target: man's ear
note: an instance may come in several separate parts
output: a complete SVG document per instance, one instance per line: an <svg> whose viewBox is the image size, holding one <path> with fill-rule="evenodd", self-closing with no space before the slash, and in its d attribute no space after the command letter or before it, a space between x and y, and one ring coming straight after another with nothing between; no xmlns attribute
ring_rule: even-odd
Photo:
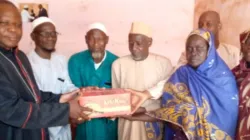
<svg viewBox="0 0 250 140"><path fill-rule="evenodd" d="M109 40L109 36L106 36L106 40L105 43L108 44Z"/></svg>
<svg viewBox="0 0 250 140"><path fill-rule="evenodd" d="M86 44L88 44L88 40L87 42L88 39L88 36L86 34L85 36L85 40Z"/></svg>
<svg viewBox="0 0 250 140"><path fill-rule="evenodd" d="M33 31L30 35L31 38L34 42L35 40L35 33Z"/></svg>
<svg viewBox="0 0 250 140"><path fill-rule="evenodd" d="M222 24L220 22L218 25L218 30L221 30L222 28Z"/></svg>
<svg viewBox="0 0 250 140"><path fill-rule="evenodd" d="M152 45L153 39L151 38L150 37L148 42L149 44L147 45L151 46Z"/></svg>

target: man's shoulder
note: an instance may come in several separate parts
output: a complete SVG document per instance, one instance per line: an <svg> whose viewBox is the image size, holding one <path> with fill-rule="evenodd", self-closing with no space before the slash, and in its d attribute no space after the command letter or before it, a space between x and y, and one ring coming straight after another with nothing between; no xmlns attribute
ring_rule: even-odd
<svg viewBox="0 0 250 140"><path fill-rule="evenodd" d="M223 46L228 50L229 50L230 53L233 53L240 54L240 51L239 47L234 46L234 45L223 43L219 44Z"/></svg>
<svg viewBox="0 0 250 140"><path fill-rule="evenodd" d="M119 57L118 56L107 50L106 51L107 55L109 58L110 59L114 61L115 60Z"/></svg>
<svg viewBox="0 0 250 140"><path fill-rule="evenodd" d="M156 58L154 59L165 60L171 60L169 59L165 56L153 53L150 53L149 56Z"/></svg>
<svg viewBox="0 0 250 140"><path fill-rule="evenodd" d="M154 59L154 61L164 64L164 63L167 64L165 63L170 64L171 64L171 63L170 59L165 56L153 53L150 53L149 56Z"/></svg>
<svg viewBox="0 0 250 140"><path fill-rule="evenodd" d="M26 54L26 55L32 65L34 63L36 59L35 55L35 51L33 50L29 52Z"/></svg>
<svg viewBox="0 0 250 140"><path fill-rule="evenodd" d="M120 57L113 62L113 67L117 66L118 65L122 65L120 64L126 63L132 60L134 61L131 56L132 55L128 55Z"/></svg>
<svg viewBox="0 0 250 140"><path fill-rule="evenodd" d="M18 54L22 57L28 58L27 57L27 56L22 50L18 50Z"/></svg>
<svg viewBox="0 0 250 140"><path fill-rule="evenodd" d="M61 61L63 63L67 63L67 57L59 53L53 53L52 55L53 59L57 61Z"/></svg>
<svg viewBox="0 0 250 140"><path fill-rule="evenodd" d="M63 55L58 53L54 53L52 54L53 56L54 57L58 59L66 59L66 56Z"/></svg>
<svg viewBox="0 0 250 140"><path fill-rule="evenodd" d="M88 50L84 50L86 51L82 51L74 54L70 57L70 60L81 59L87 57L88 54L89 56L89 51Z"/></svg>

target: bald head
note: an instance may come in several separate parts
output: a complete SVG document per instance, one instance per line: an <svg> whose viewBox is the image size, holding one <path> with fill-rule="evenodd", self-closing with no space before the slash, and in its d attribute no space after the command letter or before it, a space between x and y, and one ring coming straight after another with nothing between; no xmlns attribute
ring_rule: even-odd
<svg viewBox="0 0 250 140"><path fill-rule="evenodd" d="M19 12L17 7L12 3L9 1L8 1L2 0L4 1L0 1L0 47L3 47L7 49L13 48L17 46L21 38L22 34L22 25L21 16Z"/></svg>
<svg viewBox="0 0 250 140"><path fill-rule="evenodd" d="M216 11L205 11L207 12L202 13L199 19L198 23L198 27L201 28L211 31L215 36L216 37L218 37L219 31L221 28L220 16L219 15Z"/></svg>
<svg viewBox="0 0 250 140"><path fill-rule="evenodd" d="M0 4L1 8L3 6L9 6L18 10L16 6L11 2L7 0L0 0Z"/></svg>
<svg viewBox="0 0 250 140"><path fill-rule="evenodd" d="M5 0L0 0L0 14L5 14L3 13L12 11L13 13L17 13L21 16L20 17L22 16L19 14L19 10L18 9L12 2Z"/></svg>
<svg viewBox="0 0 250 140"><path fill-rule="evenodd" d="M220 22L220 14L219 16L218 12L214 11L205 11L207 12L203 12L200 17L200 18L204 18L208 16L209 17L215 21L218 22Z"/></svg>

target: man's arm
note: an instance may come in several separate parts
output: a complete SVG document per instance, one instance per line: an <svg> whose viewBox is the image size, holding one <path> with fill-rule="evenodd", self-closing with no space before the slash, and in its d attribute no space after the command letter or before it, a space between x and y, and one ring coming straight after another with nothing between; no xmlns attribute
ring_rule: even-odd
<svg viewBox="0 0 250 140"><path fill-rule="evenodd" d="M154 87L147 89L149 90L144 91L145 94L150 94L152 99L159 99L161 96L162 95L164 86L166 82L172 74L173 70L173 67L170 60L167 59L163 59L165 60L162 60L161 65L162 63L160 70L161 68L161 72L156 75L159 75L159 79L157 80L160 81L153 86Z"/></svg>
<svg viewBox="0 0 250 140"><path fill-rule="evenodd" d="M68 67L68 60L65 60L67 59L63 57L61 61L62 61L63 69L63 75L62 73L64 80L62 89L62 93L70 92L74 90L78 89L72 82L69 76Z"/></svg>
<svg viewBox="0 0 250 140"><path fill-rule="evenodd" d="M33 15L32 17L27 11L27 15L29 19L34 19Z"/></svg>
<svg viewBox="0 0 250 140"><path fill-rule="evenodd" d="M142 121L149 122L153 122L160 121L158 119L151 117L145 114L136 114L138 115L127 116L123 116L122 118L132 121Z"/></svg>
<svg viewBox="0 0 250 140"><path fill-rule="evenodd" d="M120 78L117 71L119 71L118 63L115 61L112 65L112 88L120 88L120 84L119 83L120 79L118 78Z"/></svg>
<svg viewBox="0 0 250 140"><path fill-rule="evenodd" d="M61 95L59 94L53 94L52 92L48 92L40 91L41 95L42 102L45 103L59 103L59 102Z"/></svg>
<svg viewBox="0 0 250 140"><path fill-rule="evenodd" d="M25 101L12 86L11 84L4 75L0 73L0 121L8 125L15 127L26 129L47 128L53 126L59 126L68 124L69 120L69 104L51 103L42 103L38 104L31 102ZM26 96L30 96L28 92Z"/></svg>
<svg viewBox="0 0 250 140"><path fill-rule="evenodd" d="M65 76L65 81L64 81L62 89L62 93L70 92L77 89L80 89L76 87L72 82L69 76L69 74L67 68L66 68L65 72L64 76L65 74L64 78Z"/></svg>

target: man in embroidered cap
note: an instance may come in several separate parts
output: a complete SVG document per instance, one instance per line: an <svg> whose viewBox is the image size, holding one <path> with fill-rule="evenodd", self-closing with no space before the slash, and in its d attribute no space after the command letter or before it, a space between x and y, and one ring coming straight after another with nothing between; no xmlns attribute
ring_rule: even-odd
<svg viewBox="0 0 250 140"><path fill-rule="evenodd" d="M215 11L207 11L203 13L202 13L199 19L198 26L200 28L202 28L211 31L214 35L215 39L215 43L217 51L219 55L225 62L230 69L234 68L237 64L238 65L241 58L240 56L240 52L239 48L236 47L225 43L221 42L219 38L219 33L222 27L222 24L220 20L220 15ZM180 58L176 67L176 69L182 65L187 64L186 53L187 52L183 52Z"/></svg>
<svg viewBox="0 0 250 140"><path fill-rule="evenodd" d="M150 27L144 23L140 22L133 22L128 38L129 49L131 54L120 58L113 63L112 68L112 84L113 88L128 88L134 90L139 91L146 95L151 97L131 116L123 116L119 118L118 127L118 140L157 140L162 138L161 134L162 128L162 124L151 118L144 113L160 108L160 101L157 99L161 96L163 89L163 85L170 75L171 70L172 72L172 67L171 63L169 59L159 55L148 52L153 42L152 35L152 31Z"/></svg>
<svg viewBox="0 0 250 140"><path fill-rule="evenodd" d="M29 60L31 64L36 81L40 90L53 92L59 94L69 92L77 89L72 83L69 77L68 72L68 67L67 61L65 57L56 53L55 52L55 48L58 34L54 23L52 20L46 17L41 17L34 20L32 24L32 30L31 37L35 44L35 49L31 51L28 55ZM62 126L54 127L49 128L50 140L72 140L70 126L68 123L66 126Z"/></svg>
<svg viewBox="0 0 250 140"><path fill-rule="evenodd" d="M29 6L28 5L24 5L22 12L21 10L22 22L29 22L35 18L36 17L32 17L29 12Z"/></svg>
<svg viewBox="0 0 250 140"><path fill-rule="evenodd" d="M22 51L18 50L17 46L22 36L22 25L21 16L16 6L10 2L2 0L0 2L0 77L0 140L49 140L48 127L68 125L70 119L73 119L75 123L79 123L89 118L82 112L89 109L81 107L76 99L73 99L78 91L67 94L61 95L52 94L51 92L44 92L39 90L34 77L31 66L27 57Z"/></svg>
<svg viewBox="0 0 250 140"><path fill-rule="evenodd" d="M92 23L89 27L85 37L86 45L87 43L88 50L83 51L73 55L70 59L68 69L69 67L69 74L72 81L77 87L82 87L95 86L100 87L111 88L111 66L113 61L117 59L117 56L106 50L106 45L108 44L109 38L107 30L103 24L99 23ZM77 126L76 136L76 140L117 140L117 120L110 119L106 118L99 118L97 119L93 119Z"/></svg>

